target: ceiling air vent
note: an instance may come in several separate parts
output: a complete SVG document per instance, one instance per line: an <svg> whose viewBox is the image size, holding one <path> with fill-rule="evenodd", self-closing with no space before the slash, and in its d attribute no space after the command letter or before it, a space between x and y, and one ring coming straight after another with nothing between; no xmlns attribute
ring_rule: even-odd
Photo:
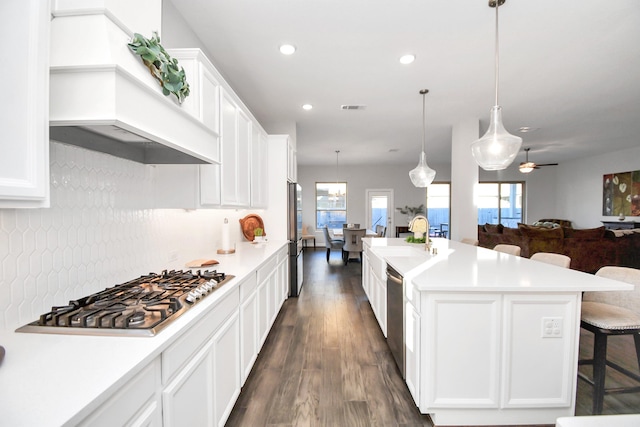
<svg viewBox="0 0 640 427"><path fill-rule="evenodd" d="M366 106L364 105L341 105L341 110L362 110L366 109Z"/></svg>

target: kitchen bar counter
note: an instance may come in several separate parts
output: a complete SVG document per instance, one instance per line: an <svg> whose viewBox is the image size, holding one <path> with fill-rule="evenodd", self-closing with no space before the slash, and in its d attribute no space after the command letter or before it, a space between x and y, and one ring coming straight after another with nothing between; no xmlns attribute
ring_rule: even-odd
<svg viewBox="0 0 640 427"><path fill-rule="evenodd" d="M76 425L108 399L117 390L147 366L200 319L215 309L218 302L227 295L237 291L240 282L286 246L285 240L260 244L238 243L236 254L220 255L213 252L203 256L219 260L220 264L208 268L234 275L234 278L193 306L154 337L122 337L21 333L6 331L0 332L0 343L6 348L6 356L0 367L0 424L13 427L24 426L67 426ZM167 266L167 268L185 269L184 264Z"/></svg>
<svg viewBox="0 0 640 427"><path fill-rule="evenodd" d="M403 275L404 344L407 385L420 411L430 415L436 426L457 425L554 424L557 417L574 415L575 405L581 298L582 291L631 290L634 286L584 273L453 241L435 238L432 245L438 253L424 251L424 244L408 244L402 239L365 239L365 263L363 270L363 284L384 333L386 303L382 298L388 285L383 278L387 263Z"/></svg>
<svg viewBox="0 0 640 427"><path fill-rule="evenodd" d="M456 291L475 292L479 291L540 292L595 291L632 289L632 285L626 285L589 274L581 274L575 270L565 269L520 257L512 256L488 249L439 238L432 239L432 247L438 251L435 255L424 250L425 244L410 244L401 239L377 239L366 239L367 244L373 252L379 254L407 279L411 279L414 286L420 291Z"/></svg>

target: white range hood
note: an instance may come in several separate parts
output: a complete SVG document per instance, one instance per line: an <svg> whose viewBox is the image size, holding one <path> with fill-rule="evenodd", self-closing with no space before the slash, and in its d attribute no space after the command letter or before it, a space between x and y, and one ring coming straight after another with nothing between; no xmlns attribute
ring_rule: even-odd
<svg viewBox="0 0 640 427"><path fill-rule="evenodd" d="M83 147L143 163L156 164L191 164L219 163L219 135L193 112L181 107L173 95L164 96L160 86L138 56L133 54L127 45L135 31L151 38L153 30L159 32L161 25L161 0L138 0L134 1L112 0L55 0L52 7L50 75L50 139Z"/></svg>

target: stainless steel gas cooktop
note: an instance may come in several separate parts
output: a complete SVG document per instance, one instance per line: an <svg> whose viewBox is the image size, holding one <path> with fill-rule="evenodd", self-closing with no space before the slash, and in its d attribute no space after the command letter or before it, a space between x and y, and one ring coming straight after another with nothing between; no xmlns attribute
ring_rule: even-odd
<svg viewBox="0 0 640 427"><path fill-rule="evenodd" d="M39 320L18 328L16 332L93 335L126 336L153 336L194 305L234 277L215 271L165 271L159 274L152 273L80 299L71 301L65 306L54 306L51 311L40 316Z"/></svg>

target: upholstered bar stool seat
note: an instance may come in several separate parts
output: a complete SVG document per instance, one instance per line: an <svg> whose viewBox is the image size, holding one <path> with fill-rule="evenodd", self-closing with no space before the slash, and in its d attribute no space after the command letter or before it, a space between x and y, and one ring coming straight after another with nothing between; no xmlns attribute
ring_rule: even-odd
<svg viewBox="0 0 640 427"><path fill-rule="evenodd" d="M625 291L584 292L581 313L581 327L594 334L594 347L592 359L579 360L579 365L593 365L593 373L591 378L582 372L578 372L578 377L593 386L592 414L597 415L602 413L604 400L604 395L612 393L625 393L640 392L640 270L624 267L605 266L601 268L595 275L632 284L636 286L633 291ZM633 372L612 361L607 359L607 337L616 335L632 335L634 340L639 371ZM605 383L607 366L636 381L638 385L612 388L606 388Z"/></svg>
<svg viewBox="0 0 640 427"><path fill-rule="evenodd" d="M559 266L565 268L570 268L571 258L567 256L562 254L543 252L539 252L532 255L530 259L550 264Z"/></svg>
<svg viewBox="0 0 640 427"><path fill-rule="evenodd" d="M620 331L629 330L640 330L640 315L628 309L604 303L594 302L584 302L582 306L581 319L582 321L601 329L620 330Z"/></svg>
<svg viewBox="0 0 640 427"><path fill-rule="evenodd" d="M502 244L498 244L492 249L499 252L510 254L516 256L520 256L521 251L520 247L516 245Z"/></svg>

